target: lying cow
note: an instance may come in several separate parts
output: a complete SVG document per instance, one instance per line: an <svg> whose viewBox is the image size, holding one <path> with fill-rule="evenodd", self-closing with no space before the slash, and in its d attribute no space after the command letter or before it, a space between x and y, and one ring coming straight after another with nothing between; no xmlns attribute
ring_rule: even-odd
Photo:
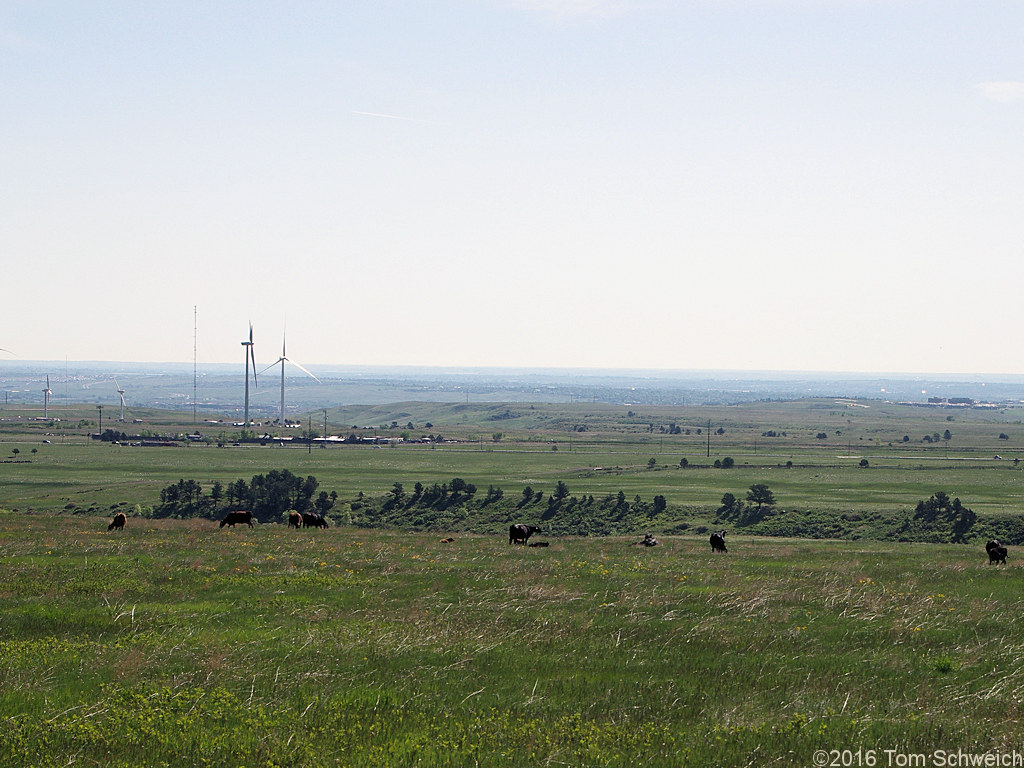
<svg viewBox="0 0 1024 768"><path fill-rule="evenodd" d="M303 518L302 514L297 511L292 510L289 514L288 521L288 527L293 527L297 529L301 528L303 523Z"/></svg>
<svg viewBox="0 0 1024 768"><path fill-rule="evenodd" d="M440 539L440 543L452 543L455 541L454 537L448 537Z"/></svg>
<svg viewBox="0 0 1024 768"><path fill-rule="evenodd" d="M301 518L302 516L303 527L326 528L330 526L322 514L314 513L302 513Z"/></svg>
<svg viewBox="0 0 1024 768"><path fill-rule="evenodd" d="M989 556L989 563L992 564L1006 564L1007 548L1001 545L1000 541L994 539L986 542L986 550Z"/></svg>
<svg viewBox="0 0 1024 768"><path fill-rule="evenodd" d="M526 544L532 534L541 532L541 528L536 526L523 524L512 524L509 529L509 544L517 543L518 544Z"/></svg>
<svg viewBox="0 0 1024 768"><path fill-rule="evenodd" d="M247 524L251 529L253 525L252 515L251 511L236 511L228 513L224 519L220 523L221 529L226 525L233 528L236 524Z"/></svg>
<svg viewBox="0 0 1024 768"><path fill-rule="evenodd" d="M643 546L650 547L657 546L658 542L653 534L648 533L644 535L644 540L641 542Z"/></svg>
<svg viewBox="0 0 1024 768"><path fill-rule="evenodd" d="M542 542L532 542L527 545L532 548L541 547L549 547L549 542L544 541Z"/></svg>
<svg viewBox="0 0 1024 768"><path fill-rule="evenodd" d="M126 515L121 512L117 512L108 526L108 531L116 529L119 530L123 530L126 524Z"/></svg>
<svg viewBox="0 0 1024 768"><path fill-rule="evenodd" d="M711 534L710 539L710 543L713 553L723 552L722 553L728 552L725 542L726 530L721 530Z"/></svg>

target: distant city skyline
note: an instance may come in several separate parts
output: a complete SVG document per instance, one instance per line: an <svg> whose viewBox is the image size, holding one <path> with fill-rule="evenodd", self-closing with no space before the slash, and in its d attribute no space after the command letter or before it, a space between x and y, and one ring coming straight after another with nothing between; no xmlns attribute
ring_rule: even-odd
<svg viewBox="0 0 1024 768"><path fill-rule="evenodd" d="M277 359L287 330L288 350L314 373L323 365L1022 374L1014 336L1023 327L1024 173L1024 4L1006 1L832 0L453 0L447 3L265 2L72 4L44 1L0 5L0 236L7 311L0 332L0 371L5 360L184 362L206 364L244 364L242 342L253 324L255 361L262 369Z"/></svg>

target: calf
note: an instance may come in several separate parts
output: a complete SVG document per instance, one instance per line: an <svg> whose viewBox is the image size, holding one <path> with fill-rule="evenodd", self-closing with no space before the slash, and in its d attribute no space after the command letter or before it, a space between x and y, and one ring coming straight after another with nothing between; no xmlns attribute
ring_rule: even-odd
<svg viewBox="0 0 1024 768"><path fill-rule="evenodd" d="M108 526L108 531L116 529L119 530L123 530L126 523L126 515L121 512L117 512Z"/></svg>
<svg viewBox="0 0 1024 768"><path fill-rule="evenodd" d="M237 523L246 524L251 528L253 527L252 515L251 511L234 511L228 513L224 519L220 523L221 528L227 525L233 528Z"/></svg>
<svg viewBox="0 0 1024 768"><path fill-rule="evenodd" d="M710 544L713 552L717 553L720 552L725 553L728 551L725 543L726 530L721 530L711 534L710 539Z"/></svg>
<svg viewBox="0 0 1024 768"><path fill-rule="evenodd" d="M532 534L541 532L541 528L532 525L518 524L512 524L509 529L509 544L517 543L518 544L526 544Z"/></svg>

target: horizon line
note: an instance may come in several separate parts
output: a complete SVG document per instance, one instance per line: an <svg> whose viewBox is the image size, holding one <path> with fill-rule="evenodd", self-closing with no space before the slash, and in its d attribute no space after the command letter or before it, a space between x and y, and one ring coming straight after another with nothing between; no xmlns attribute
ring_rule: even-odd
<svg viewBox="0 0 1024 768"><path fill-rule="evenodd" d="M441 371L451 373L462 371L503 371L587 373L633 373L741 375L833 376L894 377L1001 377L1024 378L1024 373L988 371L980 372L932 371L860 370L773 368L667 368L636 366L575 366L452 364L360 363L320 363L307 363L308 367L331 369L384 369ZM66 367L73 364L97 366L194 366L194 361L142 361L120 360L55 360L14 358L0 360L0 369L6 365L17 366L57 365ZM237 362L212 361L198 363L199 366L236 367Z"/></svg>

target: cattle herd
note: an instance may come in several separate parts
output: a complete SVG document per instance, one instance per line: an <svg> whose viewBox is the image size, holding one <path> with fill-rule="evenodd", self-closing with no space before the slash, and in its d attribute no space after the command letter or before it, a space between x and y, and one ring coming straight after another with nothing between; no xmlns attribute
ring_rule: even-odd
<svg viewBox="0 0 1024 768"><path fill-rule="evenodd" d="M531 547L549 547L549 542L529 542L531 535L542 532L540 526L521 524L512 524L509 529L509 544L519 544ZM330 525L324 515L316 513L301 513L297 511L290 511L287 526L297 528L326 528ZM997 538L987 541L985 546L989 559L989 564L1006 564L1007 550ZM233 527L237 524L245 524L253 528L253 514L249 511L231 511L220 522L220 527ZM712 533L710 537L710 545L713 553L728 553L725 542L726 530L720 530ZM108 526L108 531L125 529L127 518L123 512L117 512ZM639 544L648 547L658 546L658 540L649 532ZM456 540L451 537L441 538L440 543L451 543Z"/></svg>
<svg viewBox="0 0 1024 768"><path fill-rule="evenodd" d="M297 511L291 511L289 514L288 526L293 527L297 529L305 527L324 528L330 527L327 521L323 514L315 513L301 513Z"/></svg>

